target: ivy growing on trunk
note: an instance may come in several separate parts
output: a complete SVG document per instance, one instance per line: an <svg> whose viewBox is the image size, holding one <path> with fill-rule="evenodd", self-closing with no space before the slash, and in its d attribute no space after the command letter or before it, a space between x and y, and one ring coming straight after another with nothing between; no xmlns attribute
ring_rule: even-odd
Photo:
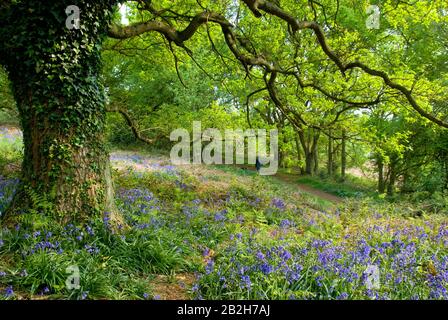
<svg viewBox="0 0 448 320"><path fill-rule="evenodd" d="M16 2L1 12L0 21L0 60L7 70L12 86L12 90L19 110L25 145L21 188L14 198L8 214L24 212L32 210L52 212L64 220L81 219L88 215L114 209L107 152L103 136L105 121L105 95L99 79L101 65L100 54L101 44L107 33L108 27L116 1L72 1L43 1L36 0ZM81 22L79 28L67 28L66 23L68 16L65 8L73 4L80 8Z"/></svg>

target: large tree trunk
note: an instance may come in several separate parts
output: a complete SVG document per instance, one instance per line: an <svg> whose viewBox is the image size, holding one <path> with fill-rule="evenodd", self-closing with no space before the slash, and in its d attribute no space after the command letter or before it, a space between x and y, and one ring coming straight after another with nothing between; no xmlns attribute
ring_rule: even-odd
<svg viewBox="0 0 448 320"><path fill-rule="evenodd" d="M70 0L57 2L39 1L28 1L24 4L13 5L1 18L5 19L0 25L0 32L9 31L18 36L10 41L3 34L0 39L8 49L0 52L0 61L7 69L19 111L24 141L24 155L21 185L7 213L12 220L17 213L26 213L31 210L51 215L63 222L84 220L95 214L100 214L106 211L115 214L108 153L105 147L103 131L105 123L105 101L103 91L99 82L100 62L100 45L107 30L109 15L115 1L77 1ZM80 30L67 28L66 21L67 17L66 8L75 3L81 10Z"/></svg>
<svg viewBox="0 0 448 320"><path fill-rule="evenodd" d="M312 153L307 153L305 159L305 173L308 175L313 175L313 170L314 158L314 154Z"/></svg>
<svg viewBox="0 0 448 320"><path fill-rule="evenodd" d="M305 173L308 175L312 175L316 172L317 174L318 166L318 142L320 134L319 132L309 131L308 130L306 138L305 133L303 130L297 132L301 144L304 152L305 160Z"/></svg>

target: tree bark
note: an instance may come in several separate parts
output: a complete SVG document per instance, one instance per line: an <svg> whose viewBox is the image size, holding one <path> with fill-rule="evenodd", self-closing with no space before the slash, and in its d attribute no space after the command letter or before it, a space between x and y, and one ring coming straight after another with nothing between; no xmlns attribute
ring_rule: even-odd
<svg viewBox="0 0 448 320"><path fill-rule="evenodd" d="M392 161L391 162L389 168L389 179L387 186L387 195L389 196L393 196L395 191L396 173L395 166L396 168L396 163Z"/></svg>
<svg viewBox="0 0 448 320"><path fill-rule="evenodd" d="M302 174L304 173L304 169L302 163L302 156L300 148L300 142L298 134L295 135L295 139L297 154L297 158L299 169L299 174L303 175Z"/></svg>
<svg viewBox="0 0 448 320"><path fill-rule="evenodd" d="M115 209L109 159L103 134L106 114L104 94L99 79L100 65L100 46L107 31L109 18L107 12L111 12L115 1L76 1L85 14L81 18L81 29L69 29L65 23L67 18L66 9L73 1L61 1L57 3L41 1L28 1L27 4L20 3L11 7L0 27L0 32L10 27L24 39L11 41L1 36L0 41L9 49L0 52L0 61L7 69L18 108L23 132L24 150L21 184L6 214L8 220L14 219L18 213L37 212L50 215L61 222L74 221L83 221L96 214L101 214L108 210L113 219L121 220Z"/></svg>
<svg viewBox="0 0 448 320"><path fill-rule="evenodd" d="M310 147L309 138L307 142L307 140L305 136L305 132L302 130L303 131L298 131L298 135L304 152L305 164L305 174L310 175L314 174L313 173L313 159L314 161L312 150L311 152Z"/></svg>
<svg viewBox="0 0 448 320"><path fill-rule="evenodd" d="M327 171L327 172L330 178L331 177L333 176L333 166L334 168L333 159L333 139L330 135L328 138L328 147L327 152L328 152ZM330 130L329 132L331 136L332 131Z"/></svg>
<svg viewBox="0 0 448 320"><path fill-rule="evenodd" d="M307 137L305 137L305 133L303 130L297 132L304 152L305 158L305 174L312 175L317 172L318 168L318 158L317 160L318 152L318 142L320 134L319 132L310 131L307 133Z"/></svg>
<svg viewBox="0 0 448 320"><path fill-rule="evenodd" d="M344 129L342 132L341 152L341 177L342 181L345 181L346 177L347 156L346 149L346 132Z"/></svg>
<svg viewBox="0 0 448 320"><path fill-rule="evenodd" d="M318 155L317 140L318 138L315 137L316 141L315 142L315 147L313 149L313 161L314 165L313 170L314 174L317 175L319 170L319 159Z"/></svg>
<svg viewBox="0 0 448 320"><path fill-rule="evenodd" d="M382 158L381 160L381 156L378 156L377 160L378 176L378 192L382 195L385 191L384 171L384 164Z"/></svg>
<svg viewBox="0 0 448 320"><path fill-rule="evenodd" d="M305 173L308 175L313 175L313 169L314 157L313 153L307 153L305 159Z"/></svg>

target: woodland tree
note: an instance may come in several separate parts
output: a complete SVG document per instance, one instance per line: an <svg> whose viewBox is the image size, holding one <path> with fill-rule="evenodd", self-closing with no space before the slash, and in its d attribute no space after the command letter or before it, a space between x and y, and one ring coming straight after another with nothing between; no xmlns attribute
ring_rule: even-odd
<svg viewBox="0 0 448 320"><path fill-rule="evenodd" d="M225 1L126 1L138 14L138 21L126 27L112 22L119 0L63 0L57 1L23 0L3 0L0 5L0 63L7 71L19 113L25 145L21 187L7 214L13 220L16 214L32 209L40 210L37 199L46 199L56 220L79 220L104 211L115 213L108 155L104 142L104 130L106 115L106 99L99 75L101 67L101 47L107 37L121 41L140 36L160 37L173 52L179 49L194 58L188 44L196 42L203 48L206 44L223 60L239 62L247 77L254 85L262 84L257 90L266 94L288 123L296 129L305 152L307 173L317 166L317 144L321 134L328 135L331 127L350 110L375 107L385 99L394 100L407 115L410 107L415 115L444 128L448 127L444 119L446 111L432 107L439 93L443 91L443 84L428 71L429 67L412 61L403 67L398 54L411 51L423 34L413 35L412 30L418 22L428 29L446 30L446 9L443 1L434 1L428 14L419 11L426 1L411 5L400 1L386 1L383 7L385 14L382 30L370 31L363 27L365 12L350 11L351 1L276 1L257 0ZM80 28L66 28L67 6L76 5L80 10ZM442 54L445 49L443 37L431 41L431 51ZM313 109L328 115L321 118L309 111L301 95L313 100ZM404 39L409 41L404 50L394 50ZM218 49L214 43L219 38L227 47ZM409 75L404 71L409 65L416 69ZM406 6L408 16L402 17L402 6ZM312 137L306 142L306 134L312 132ZM404 34L400 37L394 27Z"/></svg>

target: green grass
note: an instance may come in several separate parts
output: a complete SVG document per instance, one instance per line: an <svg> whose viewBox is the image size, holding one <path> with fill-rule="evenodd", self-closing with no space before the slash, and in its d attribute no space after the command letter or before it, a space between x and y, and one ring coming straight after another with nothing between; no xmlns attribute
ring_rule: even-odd
<svg viewBox="0 0 448 320"><path fill-rule="evenodd" d="M349 175L344 182L339 179L324 178L317 176L308 176L300 177L297 182L329 193L340 197L355 198L370 197L374 197L376 194L374 187L374 183L365 179L354 177Z"/></svg>
<svg viewBox="0 0 448 320"><path fill-rule="evenodd" d="M0 107L0 126L8 125L9 126L14 126L19 127L20 123L18 116L15 111L10 111L2 110Z"/></svg>
<svg viewBox="0 0 448 320"><path fill-rule="evenodd" d="M267 182L269 191L275 191L283 197L287 198L292 194L296 193L300 193L304 205L308 206L317 210L327 210L331 208L334 204L327 200L323 199L319 197L303 191L299 191L295 185L291 183L287 183L275 177L269 176L259 176L256 171L252 170L247 170L236 166L230 165L217 165L213 167L223 172L229 173L236 176L249 177L256 178Z"/></svg>
<svg viewBox="0 0 448 320"><path fill-rule="evenodd" d="M154 279L163 274L175 284L179 274L185 274L196 281L184 285L184 289L174 288L184 298L229 299L447 299L448 253L447 216L437 214L415 217L409 209L399 203L379 203L371 199L349 200L338 206L320 204L314 197L298 192L293 183L285 183L273 177L261 177L252 172L229 166L178 168L162 165L153 168L136 156L135 161L143 170L132 170L130 166L114 172L117 205L127 225L112 229L107 215L94 217L90 221L72 225L50 224L44 213L26 214L17 228L3 228L0 234L0 299L148 299L159 295ZM370 290L366 281L366 268L373 265L380 269L380 287ZM71 290L65 286L72 266L78 267L80 272L80 288Z"/></svg>
<svg viewBox="0 0 448 320"><path fill-rule="evenodd" d="M17 168L20 167L23 151L23 144L20 139L4 132L0 132L0 174L5 173L10 175L16 173L17 173Z"/></svg>

